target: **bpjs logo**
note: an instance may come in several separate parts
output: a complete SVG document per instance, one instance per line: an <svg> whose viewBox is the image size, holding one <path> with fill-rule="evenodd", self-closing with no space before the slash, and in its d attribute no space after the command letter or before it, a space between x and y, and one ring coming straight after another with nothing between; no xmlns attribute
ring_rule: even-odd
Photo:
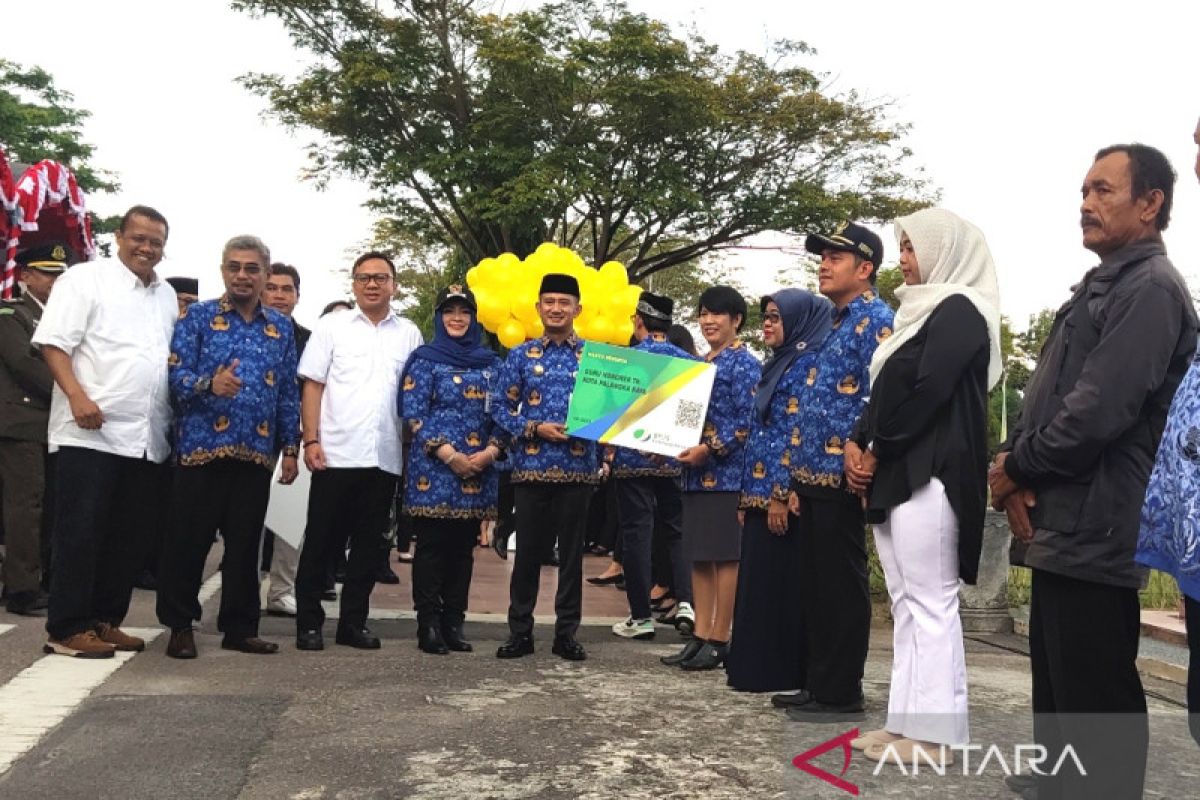
<svg viewBox="0 0 1200 800"><path fill-rule="evenodd" d="M1043 746L1034 744L1016 744L1009 752L996 745L964 744L913 748L910 759L906 761L894 746L889 744L870 774L877 776L887 766L898 767L902 774L912 777L922 774L945 776L952 765L961 766L961 772L954 773L964 777L981 776L986 773L1010 776L1025 770L1039 776L1056 776L1070 769L1082 777L1088 774L1073 746L1067 745L1055 762L1051 763L1048 752ZM860 795L860 787L844 779L854 754L850 743L861 735L857 727L796 756L792 761L794 767L854 796ZM841 773L834 774L813 764L812 760L839 748L842 756Z"/></svg>

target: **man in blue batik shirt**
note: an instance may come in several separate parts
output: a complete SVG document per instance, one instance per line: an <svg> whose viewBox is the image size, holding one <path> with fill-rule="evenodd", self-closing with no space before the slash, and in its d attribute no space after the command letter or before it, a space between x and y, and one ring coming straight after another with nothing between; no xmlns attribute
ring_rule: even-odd
<svg viewBox="0 0 1200 800"><path fill-rule="evenodd" d="M221 266L226 292L220 299L191 304L175 326L168 366L169 387L176 414L177 465L173 482L171 523L164 549L157 606L158 619L172 631L166 654L174 658L195 658L197 653L191 624L202 614L198 598L204 563L218 529L225 547L222 565L222 596L217 628L223 632L222 648L257 654L276 653L278 645L259 639L259 552L275 457L282 451L281 483L291 483L296 477L300 433L296 343L291 319L259 302L271 263L269 249L256 237L239 235L225 245Z"/></svg>
<svg viewBox="0 0 1200 800"><path fill-rule="evenodd" d="M546 334L510 350L497 382L491 410L496 423L515 439L508 454L513 463L512 476L515 498L518 544L510 585L509 640L496 651L499 658L516 658L534 653L533 611L536 604L542 557L557 537L560 564L555 602L556 622L552 652L567 660L584 660L586 653L575 637L581 619L583 540L589 502L600 474L596 443L568 436L564 423L584 342L574 333L574 321L581 309L578 281L568 274L546 274L540 287L537 309Z"/></svg>
<svg viewBox="0 0 1200 800"><path fill-rule="evenodd" d="M624 638L649 639L654 637L654 623L650 613L652 539L656 535L665 536L671 557L673 593L677 601L676 626L694 629L695 614L692 607L690 564L682 556L682 492L680 484L681 466L676 460L650 455L628 448L616 448L611 467L612 490L616 493L618 512L618 536L622 537L622 563L630 612L628 620L613 625L613 633ZM634 317L636 349L659 355L688 359L693 357L667 340L667 331L671 328L674 302L670 297L642 292Z"/></svg>
<svg viewBox="0 0 1200 800"><path fill-rule="evenodd" d="M883 253L881 238L860 224L843 223L832 234L807 236L806 250L820 256L819 289L836 307L832 333L803 383L797 427L791 431L789 452L792 468L792 488L799 501L801 556L797 569L803 595L807 638L807 685L799 693L776 696L775 705L789 707L789 717L811 720L812 715L859 714L863 709L862 679L868 651L871 611L864 520L860 499L849 491L844 481L843 448L869 396L869 365L877 345L892 334L893 312L873 288Z"/></svg>

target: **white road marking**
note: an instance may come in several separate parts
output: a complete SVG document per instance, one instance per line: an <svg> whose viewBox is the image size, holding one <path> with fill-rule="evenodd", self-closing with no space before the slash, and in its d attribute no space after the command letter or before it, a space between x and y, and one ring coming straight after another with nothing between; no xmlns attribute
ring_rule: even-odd
<svg viewBox="0 0 1200 800"><path fill-rule="evenodd" d="M14 624L0 624L0 636L10 630L14 629L17 626Z"/></svg>
<svg viewBox="0 0 1200 800"><path fill-rule="evenodd" d="M51 655L45 656L20 673L0 689L0 774L6 772L15 761L31 749L48 733L64 720L98 687L137 653L119 651L113 658L94 660ZM125 628L126 633L144 638L149 645L163 630L157 628Z"/></svg>
<svg viewBox="0 0 1200 800"><path fill-rule="evenodd" d="M221 576L220 572L215 572L201 587L198 597L201 606L207 603L219 590L221 586Z"/></svg>

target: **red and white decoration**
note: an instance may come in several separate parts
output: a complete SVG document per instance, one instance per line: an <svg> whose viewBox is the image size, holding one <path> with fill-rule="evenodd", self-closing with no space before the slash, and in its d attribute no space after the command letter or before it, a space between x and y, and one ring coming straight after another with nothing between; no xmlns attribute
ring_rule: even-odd
<svg viewBox="0 0 1200 800"><path fill-rule="evenodd" d="M0 240L6 247L4 268L0 281L0 297L12 298L16 280L15 256L20 245L28 246L51 240L64 241L85 261L94 258L96 250L84 197L75 177L68 168L55 161L44 160L30 167L18 178L14 179L2 146L0 149Z"/></svg>

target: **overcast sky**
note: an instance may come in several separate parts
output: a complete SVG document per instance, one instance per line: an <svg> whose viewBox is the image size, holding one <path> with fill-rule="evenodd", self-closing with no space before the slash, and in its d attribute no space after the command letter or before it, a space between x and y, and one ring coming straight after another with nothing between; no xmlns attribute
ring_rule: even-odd
<svg viewBox="0 0 1200 800"><path fill-rule="evenodd" d="M1181 174L1167 248L1195 291L1200 273L1200 189L1192 172L1195 150L1191 137L1200 111L1194 44L1197 21L1193 3L1158 0L977 3L922 2L786 3L767 0L632 0L632 8L695 29L726 50L763 52L772 38L800 39L817 49L808 66L829 76L830 90L894 99L893 119L913 125L907 142L947 207L975 223L987 234L1000 275L1003 310L1021 326L1030 312L1065 301L1067 288L1095 261L1079 244L1079 185L1095 150L1113 142L1135 140L1163 148ZM221 0L92 2L61 0L53 4L5 2L3 58L44 67L91 114L84 137L97 147L94 162L119 174L120 193L92 198L91 207L102 215L119 213L132 203L150 203L169 217L172 227L164 273L200 276L202 295L218 294L220 245L232 235L247 232L263 237L276 259L295 264L303 275L300 319L310 322L322 305L343 293L343 280L335 274L370 235L365 187L341 180L322 193L299 179L307 134L290 135L262 118L263 103L233 81L248 71L295 73L303 63L279 24L235 13ZM754 292L771 290L776 268L798 263L798 257L781 252L755 251L730 255ZM891 227L883 231L889 261L896 259ZM764 244L790 244L786 237L768 237ZM508 0L507 10L533 3Z"/></svg>

